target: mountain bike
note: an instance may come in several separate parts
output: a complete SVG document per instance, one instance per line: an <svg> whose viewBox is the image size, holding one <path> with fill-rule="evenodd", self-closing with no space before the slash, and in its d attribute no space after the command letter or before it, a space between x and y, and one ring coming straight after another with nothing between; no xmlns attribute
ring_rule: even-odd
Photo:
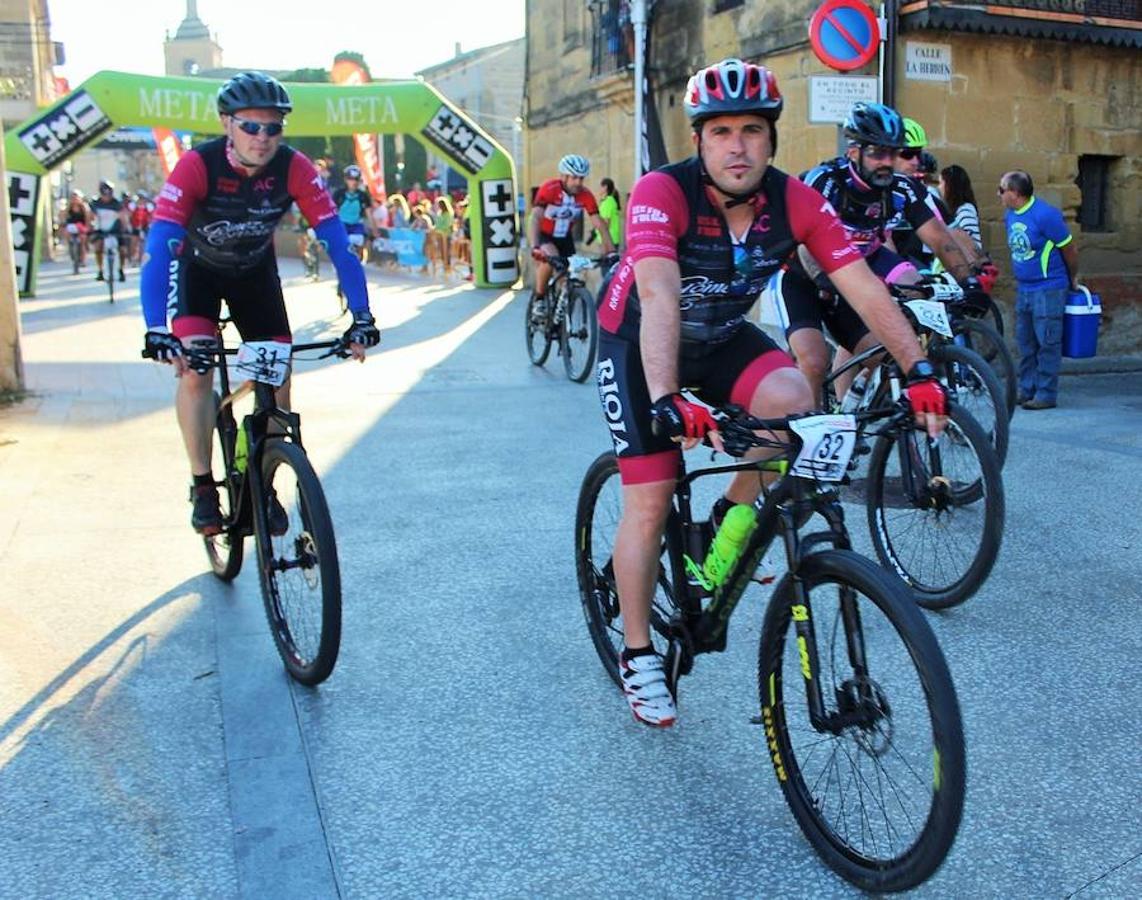
<svg viewBox="0 0 1142 900"><path fill-rule="evenodd" d="M595 299L579 275L599 266L600 260L578 255L567 257L549 254L548 259L554 271L543 299L532 294L527 307L525 321L525 335L530 361L540 367L546 362L553 342L557 341L567 377L581 384L593 370L598 338L598 328Z"/></svg>
<svg viewBox="0 0 1142 900"><path fill-rule="evenodd" d="M119 238L113 233L98 233L98 238L103 242L103 272L109 297L109 302L114 304L115 296L115 281L117 273L116 259L119 252Z"/></svg>
<svg viewBox="0 0 1142 900"><path fill-rule="evenodd" d="M288 378L292 355L300 351L327 350L315 359L350 356L341 339L294 345L273 341L243 342L239 347L223 347L220 330L217 349L187 349L188 364L201 374L217 368L221 389L214 392L215 419L211 471L224 473L217 482L224 522L221 533L202 536L213 573L224 582L234 579L242 567L245 538L253 534L265 611L274 643L289 674L301 684L315 685L330 677L339 653L341 622L341 590L339 564L333 525L322 487L302 445L299 414L278 408L274 390ZM252 390L255 409L236 424L234 404ZM236 374L247 380L231 392L228 357L236 357Z"/></svg>
<svg viewBox="0 0 1142 900"><path fill-rule="evenodd" d="M864 499L873 547L880 562L903 578L921 607L939 609L957 605L972 596L986 580L998 556L1005 522L1005 500L999 460L993 444L971 413L955 401L960 392L952 392L946 429L934 442L919 431L905 427L882 428L876 436L861 433L857 452L870 454L865 477L854 481L847 490L852 499ZM835 380L844 372L861 370L879 356L879 365L873 365L867 386L851 410L859 415L875 410L893 410L902 398L905 380L899 367L880 345L853 357L825 379L825 397L833 398ZM931 347L932 360L959 360L967 351L957 347Z"/></svg>
<svg viewBox="0 0 1142 900"><path fill-rule="evenodd" d="M81 233L77 224L73 223L66 223L65 228L67 235L68 253L72 264L73 274L78 274L83 256L82 253L84 236Z"/></svg>
<svg viewBox="0 0 1142 900"><path fill-rule="evenodd" d="M783 458L680 471L664 532L650 618L655 646L664 657L669 687L677 698L680 677L691 671L696 655L725 650L730 618L767 548L777 539L784 545L789 570L775 587L765 612L758 650L759 715L750 721L765 728L766 753L796 821L823 861L848 881L868 891L898 891L920 884L939 868L953 844L962 813L965 784L965 755L959 707L951 676L933 633L898 578L852 551L837 488L849 471L859 426L910 427L911 415L903 405L896 410L761 420L729 410L714 411L727 451L736 456L758 445L781 450ZM616 456L608 451L591 463L580 488L575 529L576 566L581 600L590 636L607 673L620 686L619 658L624 634L612 557L622 498ZM775 477L754 506L756 525L722 582L712 588L696 576L713 529L691 513L691 485L696 479L751 469ZM825 519L825 530L800 534L814 513Z"/></svg>

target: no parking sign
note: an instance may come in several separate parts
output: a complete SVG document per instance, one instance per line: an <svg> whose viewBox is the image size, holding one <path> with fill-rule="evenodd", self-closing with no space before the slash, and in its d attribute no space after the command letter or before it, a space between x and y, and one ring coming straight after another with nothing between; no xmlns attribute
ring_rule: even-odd
<svg viewBox="0 0 1142 900"><path fill-rule="evenodd" d="M871 9L860 0L827 0L812 16L809 26L810 42L818 58L827 65L839 71L848 71L862 67L876 55L880 41L880 31L877 19Z"/></svg>

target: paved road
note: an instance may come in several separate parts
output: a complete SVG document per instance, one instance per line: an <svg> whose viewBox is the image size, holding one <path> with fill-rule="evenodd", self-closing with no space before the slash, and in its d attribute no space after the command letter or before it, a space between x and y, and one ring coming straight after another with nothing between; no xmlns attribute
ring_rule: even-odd
<svg viewBox="0 0 1142 900"><path fill-rule="evenodd" d="M187 522L185 465L173 418L169 372L138 360L140 325L132 293L112 309L90 283L48 265L39 298L22 302L30 399L0 412L0 540L4 562L0 622L0 897L328 897L855 896L817 861L784 805L755 727L754 649L764 594L748 597L735 619L728 653L702 659L684 688L681 725L663 734L635 725L601 670L582 624L573 570L571 524L580 475L607 440L592 390L525 363L521 297L372 274L386 346L366 363L309 365L296 377L295 399L336 520L345 592L344 644L335 676L317 691L290 687L272 651L251 566L229 587L214 580ZM1125 897L1142 895L1142 779L1138 753L1142 702L1142 527L1135 512L1142 500L1142 378L1136 374L1064 378L1060 410L1016 415L1006 476L1009 521L1001 558L985 591L959 609L930 618L954 670L964 712L971 768L964 823L951 857L919 897ZM331 284L304 285L287 261L287 293L299 333L329 333L337 310Z"/></svg>

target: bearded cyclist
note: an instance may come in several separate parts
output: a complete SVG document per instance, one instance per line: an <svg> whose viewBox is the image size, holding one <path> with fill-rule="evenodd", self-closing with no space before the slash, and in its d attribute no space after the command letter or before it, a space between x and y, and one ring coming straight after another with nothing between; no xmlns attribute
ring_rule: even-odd
<svg viewBox="0 0 1142 900"><path fill-rule="evenodd" d="M969 260L945 226L925 186L914 178L895 172L894 163L905 144L903 119L895 110L882 104L859 102L852 106L843 126L848 143L846 155L822 164L804 175L802 180L823 195L841 220L850 243L858 249L875 275L886 283L913 283L920 278L915 266L887 246L888 232L899 218L906 220L963 285L967 301L988 304L973 266L985 261L972 254ZM821 326L826 325L840 346L836 358L836 366L878 342L842 287L829 284L820 258L804 247L796 262L778 283L778 295L784 307L787 340L818 401L830 359ZM815 296L804 290L805 278L813 279L820 290ZM837 380L837 394L842 397L852 376Z"/></svg>
<svg viewBox="0 0 1142 900"><path fill-rule="evenodd" d="M598 205L593 195L583 184L590 171L589 160L579 155L569 154L562 157L558 164L559 177L544 182L537 191L528 222L528 237L535 262L535 296L540 302L537 308L543 310L543 298L553 269L547 257L557 255L569 257L575 254L575 243L571 231L576 219L586 214L602 236L605 255L614 254L616 249L605 223L598 213Z"/></svg>
<svg viewBox="0 0 1142 900"><path fill-rule="evenodd" d="M823 270L851 298L908 375L907 397L920 423L935 435L941 427L947 399L909 324L847 237L831 208L816 191L769 165L777 144L776 124L784 105L775 77L764 67L731 58L696 72L687 85L683 103L693 129L694 157L647 174L636 183L629 203L627 249L600 294L597 375L601 401L619 464L624 504L612 554L625 636L620 662L624 693L635 719L660 728L674 723L677 714L660 659L650 643L649 614L658 568L663 531L679 469L680 451L707 437L718 448L722 442L708 408L679 393L686 386L705 403L737 403L755 416L779 417L812 409L812 392L790 357L745 317L764 286L803 243L823 262ZM715 521L734 503L752 503L760 492L757 472L741 472L714 508Z"/></svg>
<svg viewBox="0 0 1142 900"><path fill-rule="evenodd" d="M177 368L176 412L192 470L192 528L205 535L220 533L223 523L210 457L214 410L212 390L213 373L199 374L188 367L183 348L216 348L221 300L225 300L243 340L292 340L273 247L274 229L295 200L336 265L354 321L343 335L356 359L364 359L365 348L377 345L380 336L370 312L364 272L357 257L350 252L346 232L320 176L308 158L281 141L286 115L292 108L287 91L277 80L260 72L243 72L230 79L218 92L217 105L225 135L194 147L180 159L161 191L149 233L141 280L141 299L146 328L144 354ZM289 380L276 393L282 409L289 409ZM271 516L271 530L284 517ZM167 326L169 299L171 323Z"/></svg>

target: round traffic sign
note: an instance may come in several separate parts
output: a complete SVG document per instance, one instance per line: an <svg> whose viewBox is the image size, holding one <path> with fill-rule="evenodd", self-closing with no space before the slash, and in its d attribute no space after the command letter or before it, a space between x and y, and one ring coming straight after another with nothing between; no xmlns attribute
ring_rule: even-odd
<svg viewBox="0 0 1142 900"><path fill-rule="evenodd" d="M878 22L872 10L861 0L826 0L811 17L809 28L810 42L818 58L827 65L839 71L849 71L865 65L876 55L880 40Z"/></svg>

